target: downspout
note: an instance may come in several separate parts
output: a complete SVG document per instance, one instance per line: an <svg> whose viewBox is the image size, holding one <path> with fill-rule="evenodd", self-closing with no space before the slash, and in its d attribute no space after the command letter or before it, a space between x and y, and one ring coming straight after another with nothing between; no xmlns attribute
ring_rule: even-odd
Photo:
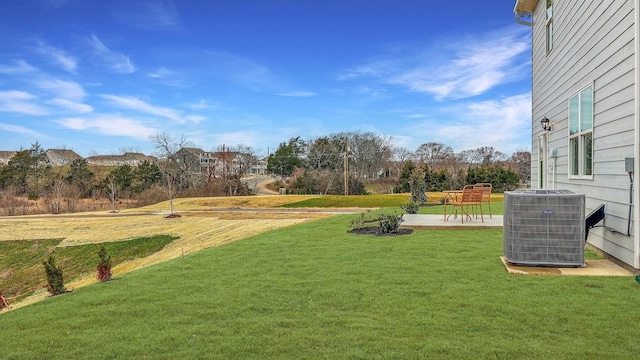
<svg viewBox="0 0 640 360"><path fill-rule="evenodd" d="M634 118L634 158L640 158L640 82L640 58L639 54L640 48L640 0L634 0L634 42L635 72L634 91L635 89ZM633 213L634 227L633 231L634 239L633 243L634 251L634 268L640 269L640 225L640 216L639 207L635 206ZM640 204L640 193L637 189L637 182L635 182L633 194L634 204ZM634 174L640 174L640 159L634 160Z"/></svg>

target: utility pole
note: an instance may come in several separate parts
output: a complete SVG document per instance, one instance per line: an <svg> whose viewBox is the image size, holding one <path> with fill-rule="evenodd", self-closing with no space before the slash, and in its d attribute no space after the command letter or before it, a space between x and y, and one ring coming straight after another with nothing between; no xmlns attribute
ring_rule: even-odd
<svg viewBox="0 0 640 360"><path fill-rule="evenodd" d="M348 165L349 157L349 152L348 137L346 137L345 140L345 159L344 174L345 194L345 195L349 195L349 163Z"/></svg>

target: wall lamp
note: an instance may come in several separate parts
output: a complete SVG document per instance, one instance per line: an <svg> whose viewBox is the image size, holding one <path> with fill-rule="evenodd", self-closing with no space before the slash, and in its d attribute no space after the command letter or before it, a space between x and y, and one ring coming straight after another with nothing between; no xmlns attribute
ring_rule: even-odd
<svg viewBox="0 0 640 360"><path fill-rule="evenodd" d="M542 127L544 131L548 131L550 132L552 128L552 125L549 119L545 116L540 122Z"/></svg>

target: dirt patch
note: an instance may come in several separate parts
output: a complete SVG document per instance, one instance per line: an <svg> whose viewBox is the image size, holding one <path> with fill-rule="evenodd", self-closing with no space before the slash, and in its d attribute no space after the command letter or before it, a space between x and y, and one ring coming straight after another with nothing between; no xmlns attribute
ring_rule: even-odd
<svg viewBox="0 0 640 360"><path fill-rule="evenodd" d="M363 235L387 236L398 236L410 234L413 232L413 229L405 228L401 228L394 232L388 233L383 232L382 227L378 226L370 226L368 227L363 227L350 230L349 233Z"/></svg>

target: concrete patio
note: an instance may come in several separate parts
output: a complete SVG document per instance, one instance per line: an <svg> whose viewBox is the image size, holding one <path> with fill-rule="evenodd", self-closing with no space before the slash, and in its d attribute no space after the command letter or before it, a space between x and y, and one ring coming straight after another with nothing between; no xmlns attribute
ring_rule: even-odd
<svg viewBox="0 0 640 360"><path fill-rule="evenodd" d="M495 228L503 228L503 215L484 216L484 221L481 220L479 215L477 219L473 216L471 220L465 219L463 224L460 216L456 217L452 216L446 221L444 221L444 215L405 214L404 213L401 227L416 229L472 229Z"/></svg>
<svg viewBox="0 0 640 360"><path fill-rule="evenodd" d="M522 266L509 263L502 255L500 259L508 273L515 275L545 275L568 276L633 276L636 272L623 267L608 259L590 260L585 260L585 267L571 267L567 268L548 266ZM484 216L483 222L480 217L465 220L463 224L460 217L455 218L451 216L448 221L444 221L444 215L404 214L401 227L417 230L468 229L501 229L503 226L503 215Z"/></svg>

